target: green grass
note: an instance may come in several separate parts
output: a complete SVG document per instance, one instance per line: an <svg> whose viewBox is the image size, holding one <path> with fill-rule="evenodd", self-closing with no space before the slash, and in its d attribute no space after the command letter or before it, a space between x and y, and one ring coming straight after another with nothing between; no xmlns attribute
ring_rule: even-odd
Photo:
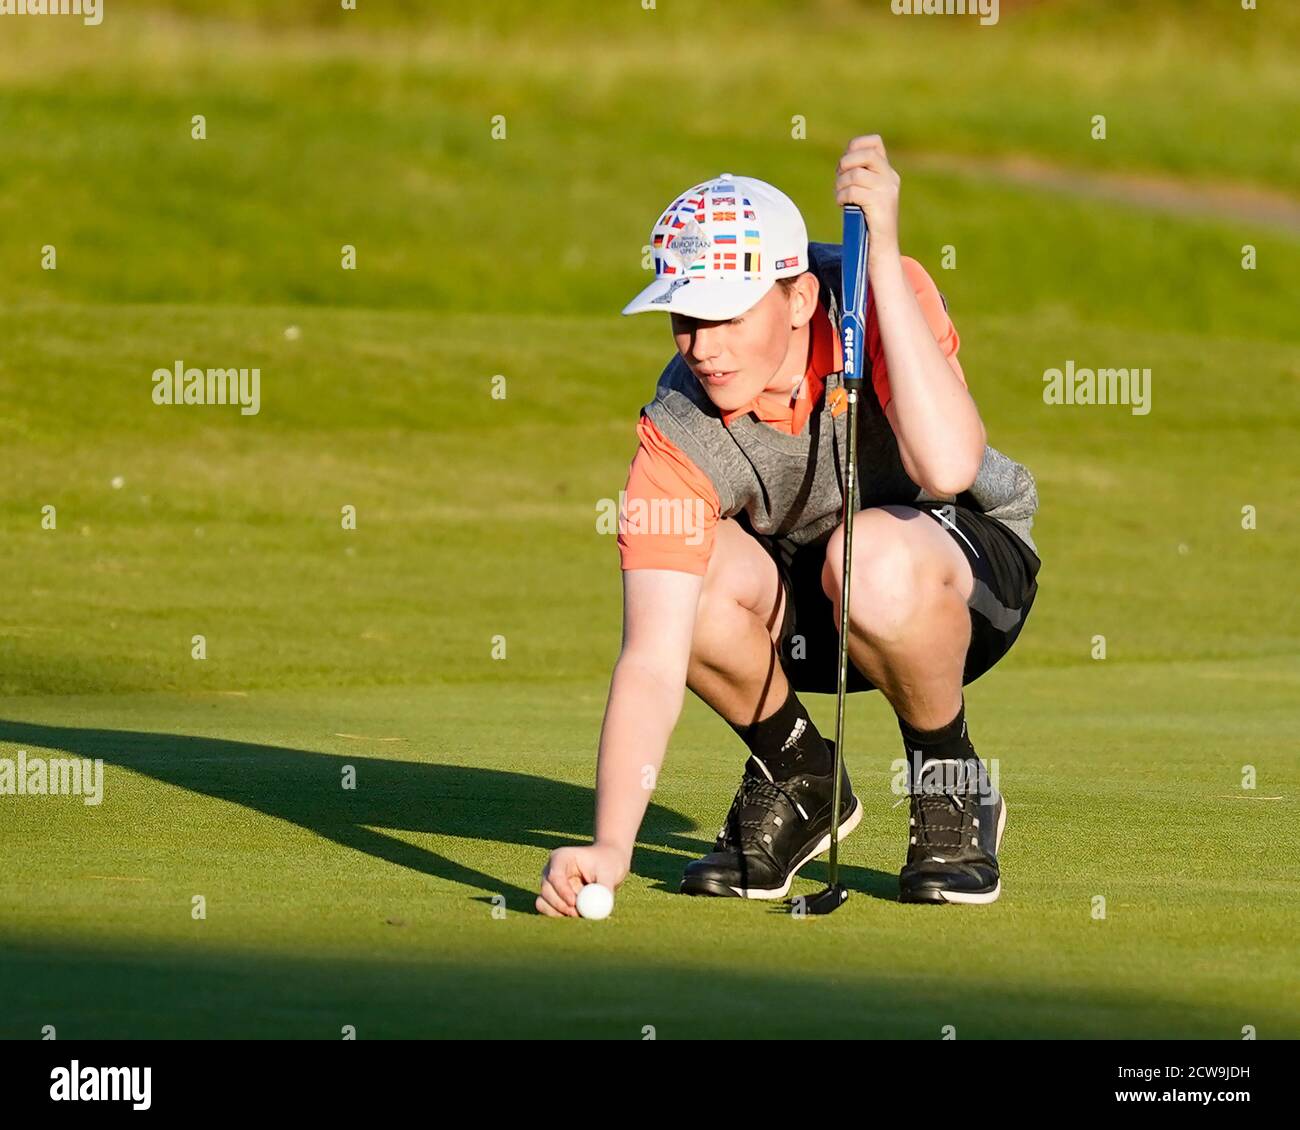
<svg viewBox="0 0 1300 1130"><path fill-rule="evenodd" d="M241 26L121 13L97 28L10 20L13 54L0 85L0 299L351 305L469 310L610 313L636 276L653 215L686 184L729 168L776 181L806 210L813 238L838 239L829 175L846 140L867 129L882 132L904 178L904 238L929 262L946 243L959 247L959 269L946 279L961 309L1019 315L1077 303L1095 313L1123 304L1134 324L1296 338L1287 298L1297 287L1295 237L1231 215L1182 240L1143 212L1124 215L908 166L908 155L1033 155L1088 175L1120 171L1288 191L1300 178L1300 129L1300 89L1286 45L1300 21L1280 4L1255 14L1184 5L1008 8L997 27L880 15L882 5L824 4L813 21L780 4L737 28L726 11L666 0L652 13L624 0L617 4L473 4L399 32L344 12L308 27ZM1241 243L1264 243L1253 287L1241 288ZM40 247L59 248L58 272L39 271ZM358 271L338 269L343 244L358 248ZM1090 139L1091 116L1107 114L1108 140ZM190 139L192 115L207 116L207 141ZM507 138L492 140L493 116L505 115ZM807 140L791 140L793 116L804 118ZM708 80L667 82L666 59L679 74Z"/></svg>
<svg viewBox="0 0 1300 1130"><path fill-rule="evenodd" d="M614 917L605 923L555 922L531 913L532 886L547 849L590 831L590 745L603 707L598 683L496 681L406 689L171 695L4 701L0 741L105 758L106 800L98 810L61 798L15 804L6 832L6 945L0 980L6 1007L0 1034L23 1037L53 1023L61 1036L289 1035L333 1038L349 1023L364 1037L515 1034L638 1038L649 1023L661 1038L827 1034L936 1038L947 1023L962 1037L1237 1037L1251 1023L1262 1038L1296 1037L1294 872L1279 836L1295 819L1300 773L1290 736L1299 670L1273 662L1121 664L1048 672L1016 659L969 691L973 733L986 757L997 757L1011 812L1003 852L1006 892L995 906L962 912L896 904L892 891L907 819L888 790L895 729L880 699L854 700L855 751L849 763L868 815L842 855L854 898L833 919L796 921L760 904L687 900L671 893L684 861L703 849L735 782L734 744L700 703L689 704ZM1261 774L1256 795L1240 790L1240 764L1249 756ZM809 894L826 875L818 863L795 888ZM339 788L343 765L356 767L356 792ZM191 920L193 895L206 897L207 920ZM1090 917L1094 896L1106 897L1106 920ZM829 723L830 699L814 699L819 722Z"/></svg>
<svg viewBox="0 0 1300 1130"><path fill-rule="evenodd" d="M782 5L758 5L720 58L711 14L686 29L674 0L640 5L460 5L430 21L409 5L365 5L364 22L236 3L109 13L101 29L9 21L0 48L0 518L8 601L0 619L0 756L62 750L105 760L106 801L0 798L0 1036L281 1036L532 1035L658 1037L763 1035L992 1036L1300 1036L1293 838L1300 784L1300 623L1294 581L1300 425L1296 229L1242 208L1188 214L1003 178L991 158L1011 155L1096 178L1122 172L1195 189L1252 188L1295 207L1297 91L1282 50L1297 16L1201 4L1004 6L996 29L885 19L859 5L818 3L797 27ZM904 174L904 241L948 295L990 439L1038 476L1042 594L1011 656L966 692L976 747L998 761L1010 812L997 905L936 911L893 901L907 819L889 789L897 723L879 695L852 701L850 768L868 814L843 852L854 897L833 919L793 922L764 906L675 897L682 863L704 849L734 790L742 747L689 695L616 916L603 924L541 920L530 907L548 849L590 834L594 753L621 626L616 546L596 529L596 504L622 488L636 419L670 346L662 323L615 316L640 283L639 251L655 209L691 179L729 167L778 180L805 209L814 238L837 238L828 182L838 145L867 127L881 129ZM153 406L150 373L176 361L262 368L262 412ZM1152 413L1044 406L1042 372L1066 361L1153 369ZM1112 141L1087 141L1090 113L1109 114ZM831 728L832 699L808 696L819 726ZM358 246L359 271L337 269L342 243ZM487 119L506 113L510 139L492 143ZM709 82L671 84L664 60ZM209 115L208 142L187 136L196 112ZM58 271L38 269L43 244L58 246ZM794 113L808 116L808 141L788 139ZM1245 242L1259 247L1259 270L1239 269ZM943 245L958 247L957 270L938 269ZM817 864L795 889L811 893L826 872ZM357 506L358 529L340 528L341 506ZM863 74L858 99L837 88Z"/></svg>

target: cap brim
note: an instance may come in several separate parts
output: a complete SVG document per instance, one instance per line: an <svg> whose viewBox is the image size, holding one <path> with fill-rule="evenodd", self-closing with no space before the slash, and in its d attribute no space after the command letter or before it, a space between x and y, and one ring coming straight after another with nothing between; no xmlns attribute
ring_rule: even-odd
<svg viewBox="0 0 1300 1130"><path fill-rule="evenodd" d="M668 276L656 278L622 309L622 314L628 315L657 311L665 311L707 320L723 320L735 317L754 307L775 284L775 280L722 280L714 278L694 279Z"/></svg>

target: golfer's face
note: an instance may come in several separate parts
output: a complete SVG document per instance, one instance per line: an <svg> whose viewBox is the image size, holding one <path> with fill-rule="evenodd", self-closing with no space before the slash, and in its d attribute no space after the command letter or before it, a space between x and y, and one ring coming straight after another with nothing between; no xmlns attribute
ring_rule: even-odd
<svg viewBox="0 0 1300 1130"><path fill-rule="evenodd" d="M759 303L741 315L728 321L708 321L672 313L672 328L677 348L713 403L724 412L741 407L763 391L781 366L789 346L791 331L789 302L780 286L773 286Z"/></svg>

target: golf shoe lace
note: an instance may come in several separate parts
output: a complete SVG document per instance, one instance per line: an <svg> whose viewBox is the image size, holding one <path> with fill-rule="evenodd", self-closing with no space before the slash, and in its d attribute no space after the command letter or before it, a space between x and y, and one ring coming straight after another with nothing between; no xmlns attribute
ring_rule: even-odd
<svg viewBox="0 0 1300 1130"><path fill-rule="evenodd" d="M959 851L969 838L965 833L970 810L968 805L954 789L919 794L913 807L914 841L918 847L927 850Z"/></svg>
<svg viewBox="0 0 1300 1130"><path fill-rule="evenodd" d="M774 824L778 826L786 819L779 810L782 800L789 810L802 814L802 810L796 799L776 782L747 774L742 780L719 837L719 842L723 847L744 849L758 848L768 852L771 840L769 828Z"/></svg>

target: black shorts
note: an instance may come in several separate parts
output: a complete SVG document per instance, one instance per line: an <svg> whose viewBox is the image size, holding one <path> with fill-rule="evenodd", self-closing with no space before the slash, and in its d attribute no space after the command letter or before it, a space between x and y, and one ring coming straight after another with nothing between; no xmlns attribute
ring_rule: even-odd
<svg viewBox="0 0 1300 1130"><path fill-rule="evenodd" d="M962 683L968 685L995 665L1017 638L1035 599L1040 560L1033 550L1003 524L974 510L950 504L915 504L914 508L946 528L971 564L975 582L969 601L971 633ZM787 600L781 634L781 659L790 684L798 692L836 694L838 670L838 627L830 599L824 593L821 581L827 539L795 549L761 537L757 538L775 559ZM849 692L877 689L849 660L847 675Z"/></svg>

